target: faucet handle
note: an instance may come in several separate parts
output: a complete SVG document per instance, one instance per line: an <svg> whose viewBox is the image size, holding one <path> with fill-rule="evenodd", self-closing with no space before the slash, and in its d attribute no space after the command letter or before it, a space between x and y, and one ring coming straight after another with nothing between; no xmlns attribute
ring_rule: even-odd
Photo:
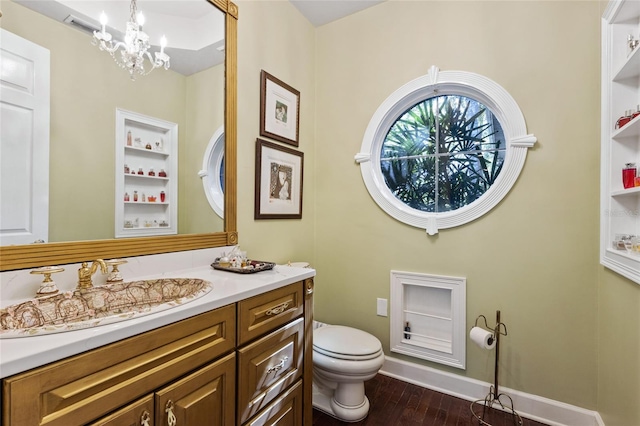
<svg viewBox="0 0 640 426"><path fill-rule="evenodd" d="M124 259L113 259L105 261L106 265L111 266L112 269L107 278L107 283L109 284L113 283L122 282L123 280L119 270L118 271L118 266L124 264L128 263L128 261Z"/></svg>
<svg viewBox="0 0 640 426"><path fill-rule="evenodd" d="M51 274L60 272L64 271L64 268L55 266L48 266L44 267L40 267L29 272L32 274L36 274L45 275L40 287L36 293L36 297L43 297L57 294L59 290L51 277Z"/></svg>

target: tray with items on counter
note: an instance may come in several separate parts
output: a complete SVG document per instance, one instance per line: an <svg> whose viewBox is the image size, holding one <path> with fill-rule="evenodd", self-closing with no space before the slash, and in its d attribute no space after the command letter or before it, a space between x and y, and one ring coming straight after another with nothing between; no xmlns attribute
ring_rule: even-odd
<svg viewBox="0 0 640 426"><path fill-rule="evenodd" d="M256 260L247 260L239 264L235 263L223 258L216 258L214 262L211 265L214 269L244 274L248 274L260 272L273 269L276 263Z"/></svg>

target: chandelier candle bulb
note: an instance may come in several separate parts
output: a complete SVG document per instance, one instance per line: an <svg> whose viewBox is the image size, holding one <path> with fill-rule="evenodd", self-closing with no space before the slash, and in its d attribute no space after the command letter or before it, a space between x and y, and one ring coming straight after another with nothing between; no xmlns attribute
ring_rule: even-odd
<svg viewBox="0 0 640 426"><path fill-rule="evenodd" d="M160 53L163 54L164 54L164 48L165 48L167 44L167 40L165 36L164 35L161 37L160 46L161 44L161 49Z"/></svg>
<svg viewBox="0 0 640 426"><path fill-rule="evenodd" d="M106 15L104 11L103 10L100 16L100 21L102 28L102 34L105 35L106 33L106 25L108 21L107 15Z"/></svg>

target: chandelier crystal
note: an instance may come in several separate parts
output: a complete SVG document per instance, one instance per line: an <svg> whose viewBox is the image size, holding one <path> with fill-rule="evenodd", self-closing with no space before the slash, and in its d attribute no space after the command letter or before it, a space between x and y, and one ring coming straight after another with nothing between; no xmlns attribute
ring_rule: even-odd
<svg viewBox="0 0 640 426"><path fill-rule="evenodd" d="M124 41L114 41L112 35L106 31L106 25L108 21L106 14L103 11L100 17L101 31L94 31L92 44L98 46L100 50L108 52L117 64L122 68L128 71L132 80L135 80L136 75L147 75L155 69L161 67L168 71L170 64L170 59L168 55L164 53L167 41L163 34L160 44L161 48L160 52L155 52L153 58L149 50L150 46L149 37L142 29L144 22L144 17L141 12L137 13L137 7L136 0L132 0L130 7L130 20L126 24L126 31ZM150 62L150 69L145 69L145 58Z"/></svg>

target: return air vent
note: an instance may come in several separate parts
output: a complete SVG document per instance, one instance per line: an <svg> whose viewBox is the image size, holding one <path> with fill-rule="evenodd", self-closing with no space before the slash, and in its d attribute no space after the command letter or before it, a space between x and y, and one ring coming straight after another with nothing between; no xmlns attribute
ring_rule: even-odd
<svg viewBox="0 0 640 426"><path fill-rule="evenodd" d="M93 35L94 31L100 31L100 28L73 15L68 15L63 22L80 30L88 34Z"/></svg>

